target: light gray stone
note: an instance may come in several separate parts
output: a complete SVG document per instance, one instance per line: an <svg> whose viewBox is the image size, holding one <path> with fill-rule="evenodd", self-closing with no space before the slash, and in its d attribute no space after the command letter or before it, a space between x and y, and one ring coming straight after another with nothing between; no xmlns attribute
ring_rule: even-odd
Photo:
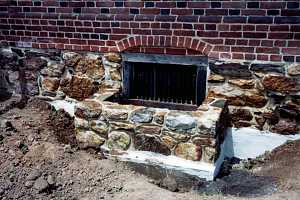
<svg viewBox="0 0 300 200"><path fill-rule="evenodd" d="M166 115L165 123L166 127L172 130L184 130L182 131L189 130L195 128L197 122L195 118L191 116L186 113L181 113L177 112L173 111L175 112L171 112Z"/></svg>

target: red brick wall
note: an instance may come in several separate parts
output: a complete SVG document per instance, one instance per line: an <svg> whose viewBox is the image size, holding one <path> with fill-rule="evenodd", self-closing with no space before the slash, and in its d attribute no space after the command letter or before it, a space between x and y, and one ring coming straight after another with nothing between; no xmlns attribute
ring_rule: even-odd
<svg viewBox="0 0 300 200"><path fill-rule="evenodd" d="M290 1L275 0L213 1L209 0L195 1L116 1L84 0L79 1L45 0L41 1L23 0L0 0L0 40L9 42L10 45L25 46L31 46L35 48L53 48L104 52L111 51L124 51L177 54L204 54L214 58L242 59L251 60L263 60L295 62L300 62L300 13L299 0Z"/></svg>

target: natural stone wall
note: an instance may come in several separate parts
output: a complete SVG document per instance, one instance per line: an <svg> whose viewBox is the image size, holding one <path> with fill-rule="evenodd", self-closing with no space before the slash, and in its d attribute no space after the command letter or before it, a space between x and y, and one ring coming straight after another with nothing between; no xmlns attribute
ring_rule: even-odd
<svg viewBox="0 0 300 200"><path fill-rule="evenodd" d="M166 109L152 108L130 105L123 105L106 101L101 101L94 99L86 99L75 106L75 119L76 135L79 142L86 147L92 147L105 144L112 153L120 153L129 149L133 150L150 151L160 153L166 155L175 155L190 160L213 163L218 156L220 144L223 142L226 124L227 112L226 101L219 99L209 99L209 103L205 103L196 111L173 111Z"/></svg>
<svg viewBox="0 0 300 200"><path fill-rule="evenodd" d="M0 91L1 97L20 94L31 96L37 95L49 101L58 100L63 100L75 102L75 135L81 147L106 147L113 155L129 150L139 150L156 152L167 155L175 155L186 159L213 163L218 157L220 146L224 139L224 132L230 118L233 127L253 127L282 134L294 134L299 132L300 110L300 64L244 63L239 63L219 61L209 61L210 74L208 80L208 97L203 104L195 111L179 111L130 105L125 105L107 101L110 97L117 96L122 89L122 56L115 53L99 54L67 52L48 50L20 49L4 47L0 51Z"/></svg>
<svg viewBox="0 0 300 200"><path fill-rule="evenodd" d="M300 124L300 64L286 64L258 63L254 62L250 63L242 63L211 61L209 65L211 72L208 80L209 84L209 88L208 97L221 97L227 99L229 106L231 119L233 127L248 127L252 126L261 130L269 130L273 132L284 134L294 134L299 132Z"/></svg>

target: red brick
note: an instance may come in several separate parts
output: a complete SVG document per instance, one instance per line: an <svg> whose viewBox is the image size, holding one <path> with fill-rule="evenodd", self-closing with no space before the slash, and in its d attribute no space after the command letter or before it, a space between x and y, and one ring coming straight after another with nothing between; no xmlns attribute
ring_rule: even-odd
<svg viewBox="0 0 300 200"><path fill-rule="evenodd" d="M279 48L273 47L268 48L266 47L257 47L256 49L256 53L261 53L274 54L278 54L279 52Z"/></svg>
<svg viewBox="0 0 300 200"><path fill-rule="evenodd" d="M292 55L300 55L300 48L282 48L282 52L283 54Z"/></svg>
<svg viewBox="0 0 300 200"><path fill-rule="evenodd" d="M231 52L238 52L253 53L254 52L254 48L252 47L237 47L233 46L232 48L231 46Z"/></svg>
<svg viewBox="0 0 300 200"><path fill-rule="evenodd" d="M166 48L166 54L179 55L186 55L186 49L174 48Z"/></svg>

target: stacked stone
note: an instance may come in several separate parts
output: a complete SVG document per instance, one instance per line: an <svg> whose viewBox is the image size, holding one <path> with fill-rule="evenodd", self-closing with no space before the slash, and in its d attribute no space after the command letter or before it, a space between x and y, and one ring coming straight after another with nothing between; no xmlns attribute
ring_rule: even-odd
<svg viewBox="0 0 300 200"><path fill-rule="evenodd" d="M40 76L40 87L41 95L44 96L56 98L63 98L67 96L76 100L81 101L94 95L98 96L105 95L111 95L121 90L121 76L120 67L121 57L117 54L107 54L103 56L95 54L88 54L84 55L73 52L66 52L62 54L63 62L48 62L48 66L41 71Z"/></svg>
<svg viewBox="0 0 300 200"><path fill-rule="evenodd" d="M211 72L208 80L209 84L209 97L221 97L227 99L228 101L232 123L233 127L255 127L261 130L267 130L282 134L295 134L299 132L300 128L300 64L286 64L254 63L238 63L213 61L209 64Z"/></svg>
<svg viewBox="0 0 300 200"><path fill-rule="evenodd" d="M109 149L112 154L119 153L129 150L135 150L156 152L166 155L174 155L188 160L201 161L212 163L218 158L219 148L224 138L224 132L226 125L226 106L224 100L213 100L212 98L210 103L202 105L197 111L172 111L167 109L149 108L131 105L125 105L104 101L100 101L93 99L88 99L81 102L76 106L75 113L76 136L78 141L85 147L94 147L103 145Z"/></svg>

